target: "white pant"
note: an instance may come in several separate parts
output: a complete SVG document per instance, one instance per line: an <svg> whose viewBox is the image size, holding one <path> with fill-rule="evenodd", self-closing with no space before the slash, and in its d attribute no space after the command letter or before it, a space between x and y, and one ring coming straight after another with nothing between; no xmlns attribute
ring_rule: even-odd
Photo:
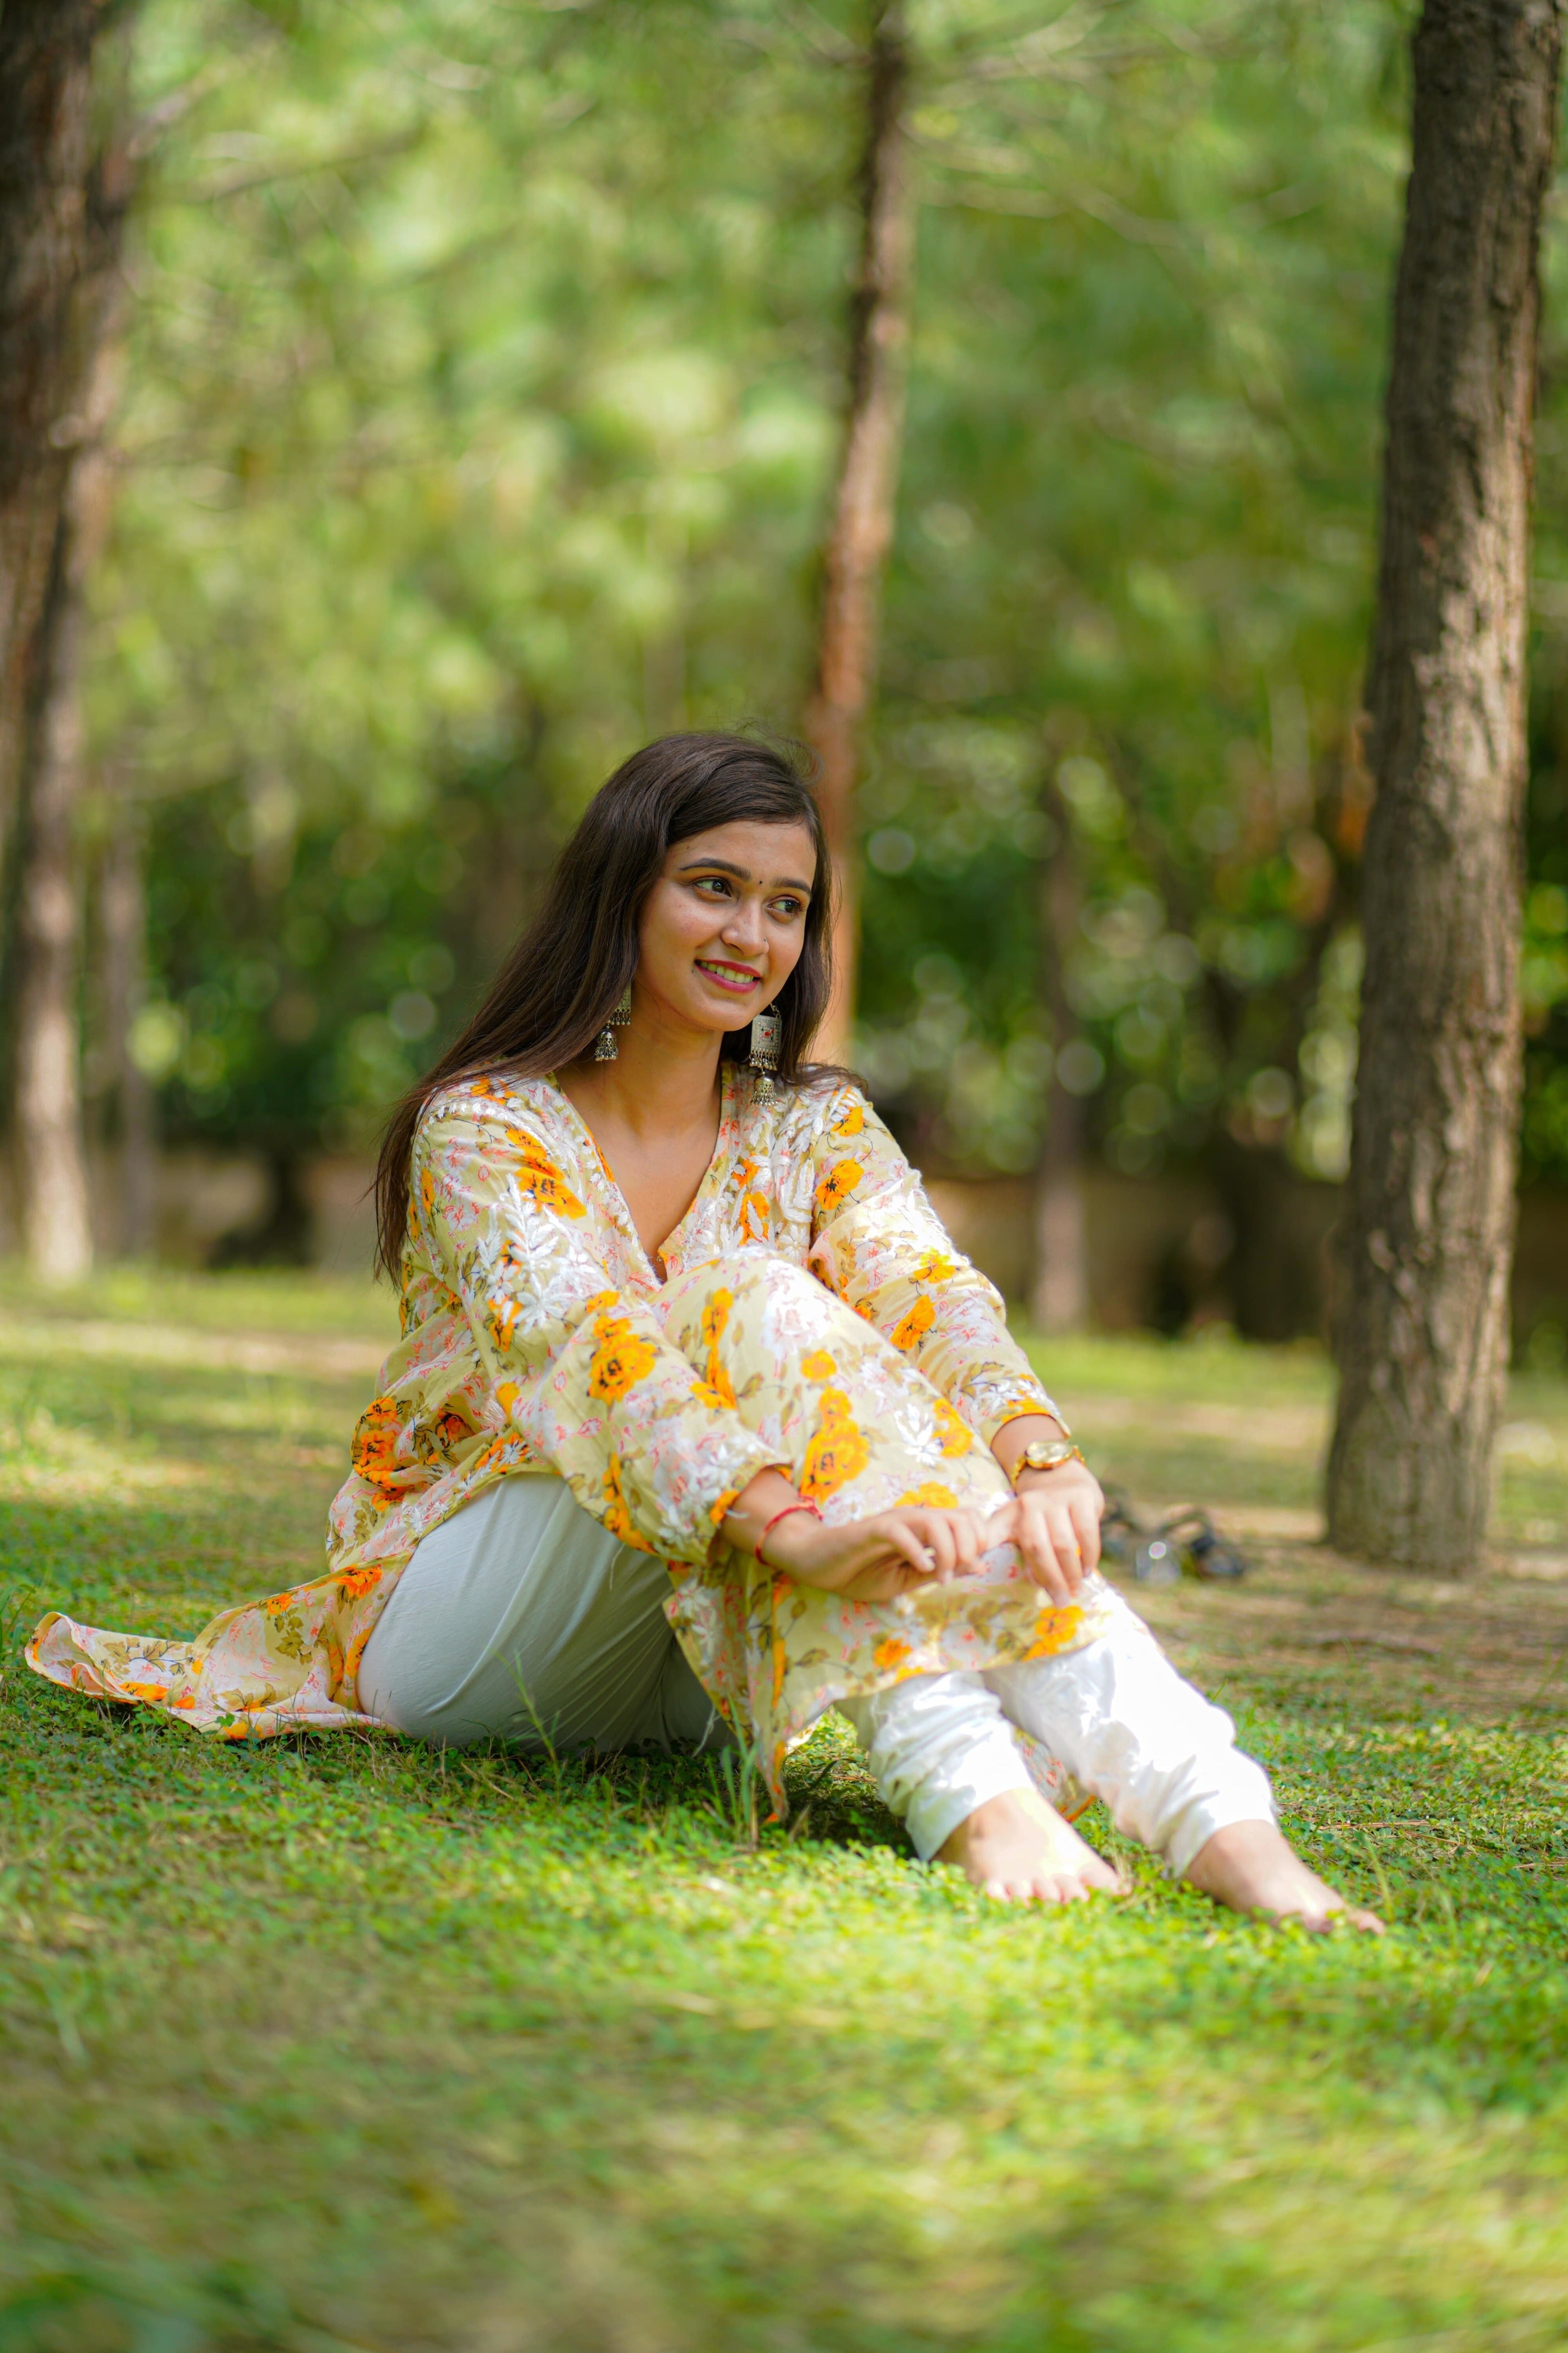
<svg viewBox="0 0 1568 2353"><path fill-rule="evenodd" d="M721 1742L724 1730L675 1640L661 1606L670 1588L663 1564L610 1536L552 1476L507 1476L422 1540L368 1642L358 1677L361 1707L397 1729L437 1745L461 1746L493 1738L529 1746L615 1750L647 1741ZM918 1853L928 1860L979 1803L1032 1781L1014 1725L1106 1804L1116 1822L1183 1872L1215 1831L1242 1820L1275 1819L1267 1777L1236 1745L1231 1719L1183 1680L1132 1611L1119 1601L1111 1630L1079 1651L984 1671L914 1677L870 1697L843 1702L885 1801L906 1823Z"/></svg>
<svg viewBox="0 0 1568 2353"><path fill-rule="evenodd" d="M1275 1820L1269 1784L1260 1766L1236 1747L1232 1720L1180 1676L1142 1622L1120 1601L1110 1630L1079 1651L985 1671L916 1677L870 1697L838 1704L856 1728L884 1799L904 1820L918 1853L929 1860L979 1803L1032 1780L1012 1728L1016 1726L1106 1806L1117 1826L1158 1853L1179 1876L1216 1831L1247 1820Z"/></svg>

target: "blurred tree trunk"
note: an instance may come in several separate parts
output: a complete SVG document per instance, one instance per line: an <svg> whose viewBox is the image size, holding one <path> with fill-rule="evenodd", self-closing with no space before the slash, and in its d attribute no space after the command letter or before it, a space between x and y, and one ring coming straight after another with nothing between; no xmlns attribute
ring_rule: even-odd
<svg viewBox="0 0 1568 2353"><path fill-rule="evenodd" d="M118 385L120 353L120 246L131 168L124 152L112 147L100 155L88 177L86 259L75 290L73 338L91 359L78 379L79 405L63 441L64 474L56 516L47 584L32 641L20 775L16 958L14 1151L22 1250L32 1271L46 1282L69 1282L91 1266L92 1247L79 1075L80 876L76 828L87 760L81 691L87 582L107 533L113 482L103 438Z"/></svg>
<svg viewBox="0 0 1568 2353"><path fill-rule="evenodd" d="M1061 1083L1061 1054L1078 1034L1076 1013L1068 992L1068 954L1080 924L1081 890L1067 809L1053 780L1046 782L1041 803L1055 839L1042 866L1040 897L1043 1000L1053 1058L1047 1097L1046 1134L1034 1198L1035 1269L1030 1301L1032 1318L1043 1331L1062 1332L1079 1329L1088 1321L1089 1307L1087 1227L1084 1195L1085 1106L1082 1098Z"/></svg>
<svg viewBox="0 0 1568 2353"><path fill-rule="evenodd" d="M100 969L109 1082L113 1091L113 1140L117 1147L118 1208L114 1241L121 1254L144 1256L153 1246L155 1221L156 1142L152 1086L133 1054L135 1022L146 994L146 917L142 830L122 791L116 796L113 821L100 879Z"/></svg>
<svg viewBox="0 0 1568 2353"><path fill-rule="evenodd" d="M853 809L864 721L875 681L882 579L891 539L902 437L916 202L905 124L910 64L900 0L875 0L867 60L865 138L859 176L861 241L850 316L846 430L831 531L826 549L815 683L805 720L805 733L820 762L819 797L827 836L838 871L840 898L833 934L835 990L822 1035L822 1053L835 1059L845 1050L855 997L857 913Z"/></svg>
<svg viewBox="0 0 1568 2353"><path fill-rule="evenodd" d="M1377 623L1369 672L1370 763L1377 789L1366 836L1363 899L1367 959L1335 1345L1342 1386L1327 1478L1330 1541L1362 1556L1447 1571L1473 1560L1487 1526L1494 1432L1505 1377L1521 1058L1519 985L1529 526L1539 309L1538 244L1542 206L1552 180L1562 41L1562 0L1427 0L1414 42L1413 154L1394 315Z"/></svg>
<svg viewBox="0 0 1568 2353"><path fill-rule="evenodd" d="M91 165L90 81L94 44L104 13L100 0L7 0L0 12L0 849L5 846L17 807L40 622L55 568L57 531L71 463L74 429L91 353L81 333L80 293L90 244L88 190Z"/></svg>

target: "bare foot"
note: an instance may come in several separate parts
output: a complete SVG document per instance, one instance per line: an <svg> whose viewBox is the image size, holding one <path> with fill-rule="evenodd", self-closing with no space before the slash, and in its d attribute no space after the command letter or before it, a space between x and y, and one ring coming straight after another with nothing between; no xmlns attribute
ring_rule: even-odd
<svg viewBox="0 0 1568 2353"><path fill-rule="evenodd" d="M1018 1788L984 1802L962 1822L940 1849L934 1860L960 1868L978 1890L1000 1901L1062 1904L1086 1899L1093 1892L1121 1893L1121 1878L1033 1788Z"/></svg>
<svg viewBox="0 0 1568 2353"><path fill-rule="evenodd" d="M1335 1919L1342 1919L1361 1930L1382 1936L1384 1925L1375 1914L1357 1908L1310 1872L1274 1825L1261 1820L1237 1823L1213 1835L1188 1867L1185 1878L1202 1892L1238 1911L1262 1913L1278 1920L1296 1919L1313 1933L1324 1933Z"/></svg>

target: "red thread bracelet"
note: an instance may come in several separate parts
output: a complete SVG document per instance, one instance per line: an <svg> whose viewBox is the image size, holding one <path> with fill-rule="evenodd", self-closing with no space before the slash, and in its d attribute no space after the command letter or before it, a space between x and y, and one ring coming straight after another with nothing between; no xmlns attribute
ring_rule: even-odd
<svg viewBox="0 0 1568 2353"><path fill-rule="evenodd" d="M817 1506L809 1501L800 1500L784 1507L768 1521L758 1539L754 1551L754 1557L762 1564L763 1547L772 1530L785 1517L799 1512L808 1513L820 1522L822 1515Z"/></svg>

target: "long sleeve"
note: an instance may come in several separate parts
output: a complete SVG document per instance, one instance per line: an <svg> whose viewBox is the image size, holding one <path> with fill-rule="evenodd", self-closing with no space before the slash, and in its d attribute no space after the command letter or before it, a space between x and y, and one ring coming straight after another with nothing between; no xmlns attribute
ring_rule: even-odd
<svg viewBox="0 0 1568 2353"><path fill-rule="evenodd" d="M665 1335L647 1302L615 1285L595 1249L594 1220L545 1139L511 1104L468 1094L446 1098L420 1124L413 1154L413 1213L420 1242L437 1275L461 1300L497 1400L532 1453L562 1474L583 1507L624 1541L673 1559L704 1562L729 1503L774 1456Z"/></svg>
<svg viewBox="0 0 1568 2353"><path fill-rule="evenodd" d="M813 1267L850 1306L914 1361L987 1445L1006 1422L1023 1414L1058 1411L1006 1328L1004 1303L993 1285L954 1247L927 1198L919 1177L881 1121L855 1089L845 1088L832 1098L813 1141Z"/></svg>

